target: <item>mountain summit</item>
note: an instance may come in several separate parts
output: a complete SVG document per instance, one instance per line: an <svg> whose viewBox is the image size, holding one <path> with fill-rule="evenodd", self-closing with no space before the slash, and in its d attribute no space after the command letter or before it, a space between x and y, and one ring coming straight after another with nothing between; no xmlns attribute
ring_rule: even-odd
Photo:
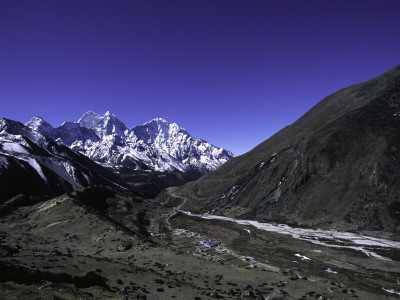
<svg viewBox="0 0 400 300"><path fill-rule="evenodd" d="M56 129L40 118L36 117L26 123L28 127L56 140L83 154L104 166L110 167L117 170L125 169L165 171L177 171L188 172L199 176L215 169L234 156L231 152L213 145L201 139L194 138L184 129L180 127L175 123L170 123L161 118L154 119L142 125L129 129L114 115L107 111L102 117L92 111L88 111L76 122L66 122Z"/></svg>
<svg viewBox="0 0 400 300"><path fill-rule="evenodd" d="M181 208L193 212L210 212L231 217L280 222L296 225L343 230L382 230L400 233L400 65L375 79L343 89L325 98L299 119L244 155L234 158L215 171L181 187L168 189L158 196L160 201L174 205L181 199L187 199Z"/></svg>
<svg viewBox="0 0 400 300"><path fill-rule="evenodd" d="M95 113L91 111L89 111L82 116L78 121L79 126L82 127L93 130L99 138L103 138L104 136L116 134L116 135L123 136L124 132L127 128L116 116L112 114L108 111L102 117Z"/></svg>

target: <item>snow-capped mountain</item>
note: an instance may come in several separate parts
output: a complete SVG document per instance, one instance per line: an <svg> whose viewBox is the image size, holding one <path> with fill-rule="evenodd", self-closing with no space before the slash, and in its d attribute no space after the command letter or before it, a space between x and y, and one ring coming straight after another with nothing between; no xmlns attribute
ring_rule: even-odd
<svg viewBox="0 0 400 300"><path fill-rule="evenodd" d="M0 202L18 194L43 195L57 195L64 192L69 192L90 185L96 184L115 185L119 179L115 174L93 162L93 161L81 154L77 153L61 143L56 142L50 137L54 130L51 125L37 118L31 120L30 125L39 130L33 130L19 122L0 118ZM47 135L40 133L45 131Z"/></svg>
<svg viewBox="0 0 400 300"><path fill-rule="evenodd" d="M194 138L184 129L179 127L176 123L168 123L165 119L158 118L139 126L129 129L114 115L107 112L103 117L89 110L76 122L66 122L56 129L39 117L35 117L25 124L26 126L68 146L72 149L81 153L103 165L117 169L125 168L137 170L173 171L193 172L203 174L215 169L234 156L232 152L216 147L202 139Z"/></svg>

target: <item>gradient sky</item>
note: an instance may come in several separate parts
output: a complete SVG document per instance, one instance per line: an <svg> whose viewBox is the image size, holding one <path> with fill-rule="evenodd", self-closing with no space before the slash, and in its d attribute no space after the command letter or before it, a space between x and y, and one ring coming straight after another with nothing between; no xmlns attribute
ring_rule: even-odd
<svg viewBox="0 0 400 300"><path fill-rule="evenodd" d="M157 117L178 123L193 135L233 151L237 155L246 152L298 118L324 97L337 90L372 78L400 64L400 0L367 1L257 0L128 0L54 0L46 1L0 0L0 116L24 122L35 116L40 116L56 127L64 121L75 121L89 109L103 115L108 109L131 128Z"/></svg>

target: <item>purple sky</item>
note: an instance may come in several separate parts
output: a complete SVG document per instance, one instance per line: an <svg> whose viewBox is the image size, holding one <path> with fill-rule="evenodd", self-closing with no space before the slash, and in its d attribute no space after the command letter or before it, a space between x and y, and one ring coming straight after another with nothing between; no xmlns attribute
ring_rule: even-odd
<svg viewBox="0 0 400 300"><path fill-rule="evenodd" d="M75 121L89 109L103 115L108 109L130 127L141 124L156 117L162 117L187 129L193 136L202 138L239 154L246 152L298 118L324 97L341 88L370 79L400 64L400 1L351 1L221 0L140 0L107 0L52 0L46 1L0 0L0 92L1 116L26 123L32 116L40 116L56 127L64 121Z"/></svg>

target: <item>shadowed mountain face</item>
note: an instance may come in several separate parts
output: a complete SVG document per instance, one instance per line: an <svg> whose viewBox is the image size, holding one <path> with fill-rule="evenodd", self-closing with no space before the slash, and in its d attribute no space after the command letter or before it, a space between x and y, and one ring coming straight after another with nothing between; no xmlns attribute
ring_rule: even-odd
<svg viewBox="0 0 400 300"><path fill-rule="evenodd" d="M97 164L85 156L74 151L64 145L59 144L46 136L25 126L18 122L5 119L0 119L0 203L9 199L19 194L24 194L34 196L53 196L72 191L89 185L100 184L114 186L122 186L122 180L113 173Z"/></svg>
<svg viewBox="0 0 400 300"><path fill-rule="evenodd" d="M400 65L375 79L343 89L325 98L297 121L279 132L249 152L228 162L216 170L204 176L198 181L189 183L179 188L171 188L165 191L158 197L159 201L174 204L186 199L181 209L196 212L211 212L228 216L269 221L283 222L296 225L329 228L345 230L382 230L394 232L400 232Z"/></svg>

